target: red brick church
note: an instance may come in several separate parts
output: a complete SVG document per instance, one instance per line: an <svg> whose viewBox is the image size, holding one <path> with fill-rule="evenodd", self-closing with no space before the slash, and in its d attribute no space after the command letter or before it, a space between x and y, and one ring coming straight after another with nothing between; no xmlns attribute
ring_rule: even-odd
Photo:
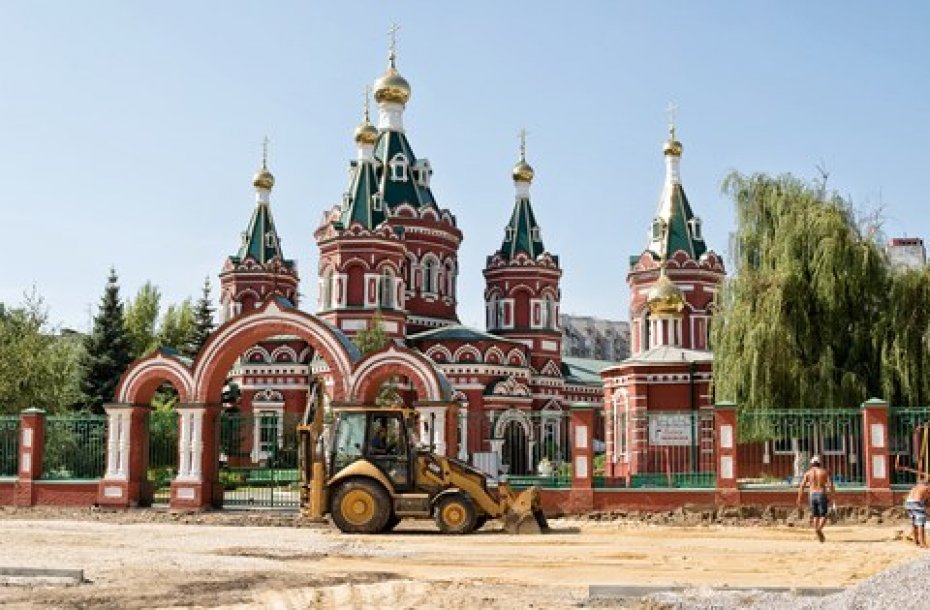
<svg viewBox="0 0 930 610"><path fill-rule="evenodd" d="M349 185L340 202L325 213L314 234L319 250L316 316L349 339L377 322L394 343L424 355L448 382L459 412L425 403L407 378L397 375L389 381L398 395L422 411L425 433L439 451L448 451L490 470L496 468L514 475L535 474L543 457L556 464L568 459L568 409L586 405L603 412L608 476L622 476L639 468L646 432L633 425L635 415L649 410L700 409L708 407L711 366L708 337L714 295L725 273L720 258L705 247L699 220L693 214L678 177L681 145L671 136L665 148L668 175L647 248L630 266L632 358L618 364L563 357L559 314L561 295L559 257L546 249L530 195L535 170L527 163L524 140L512 176L515 190L512 215L504 225L500 248L488 255L484 266L486 329L464 327L458 319L459 246L464 237L451 210L442 207L431 188L432 167L428 159L416 155L404 124L404 111L411 98L411 86L396 68L396 55L392 47L387 70L374 84L378 123L372 125L367 108L353 135L358 154L349 163ZM253 180L257 202L237 253L228 257L221 273L221 317L224 322L262 305L273 294L297 307L299 275L294 261L285 257L271 212L272 175L265 160ZM328 364L298 336L280 335L250 347L234 365L227 380L241 391L237 407L246 412L276 416L304 412L309 375L328 375Z"/></svg>

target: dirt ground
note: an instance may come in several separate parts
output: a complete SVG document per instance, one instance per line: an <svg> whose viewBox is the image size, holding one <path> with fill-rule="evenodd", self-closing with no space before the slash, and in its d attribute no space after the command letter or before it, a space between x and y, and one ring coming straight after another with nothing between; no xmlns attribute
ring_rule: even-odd
<svg viewBox="0 0 930 610"><path fill-rule="evenodd" d="M93 514L85 511L59 512L4 511L0 513L0 567L31 567L84 569L86 583L74 586L22 585L0 587L0 604L10 607L102 608L203 607L265 607L269 608L338 607L560 608L585 606L589 585L846 586L921 553L903 539L906 523L838 525L828 529L828 542L820 545L803 525L770 527L722 525L674 526L615 521L553 520L554 533L533 537L514 537L501 533L493 521L473 536L442 537L429 522L405 522L395 534L379 536L345 536L327 527L294 527L293 516L250 515L184 518L152 513Z"/></svg>

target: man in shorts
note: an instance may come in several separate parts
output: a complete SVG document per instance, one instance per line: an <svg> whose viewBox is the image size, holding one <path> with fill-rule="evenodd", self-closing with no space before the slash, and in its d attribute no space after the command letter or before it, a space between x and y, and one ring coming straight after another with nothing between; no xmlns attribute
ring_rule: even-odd
<svg viewBox="0 0 930 610"><path fill-rule="evenodd" d="M926 511L926 506L929 499L930 501L930 485L926 482L918 482L910 491L905 502L905 508L911 519L912 526L913 538L915 545L925 548L927 548L925 527L927 518Z"/></svg>
<svg viewBox="0 0 930 610"><path fill-rule="evenodd" d="M801 481L797 498L797 506L801 506L804 488L810 486L809 497L810 508L817 539L821 542L826 541L822 530L826 522L829 506L828 494L835 491L832 478L827 470L821 466L819 455L814 455L810 461L810 466Z"/></svg>

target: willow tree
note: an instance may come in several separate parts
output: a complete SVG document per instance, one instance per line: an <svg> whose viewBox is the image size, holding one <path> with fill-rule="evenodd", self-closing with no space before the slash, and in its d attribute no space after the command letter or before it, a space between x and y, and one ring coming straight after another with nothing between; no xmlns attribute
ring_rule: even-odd
<svg viewBox="0 0 930 610"><path fill-rule="evenodd" d="M919 269L897 269L892 272L887 293L887 307L876 323L876 344L879 349L879 363L881 370L881 395L894 405L927 405L930 401L930 266Z"/></svg>
<svg viewBox="0 0 930 610"><path fill-rule="evenodd" d="M718 399L734 400L744 409L803 407L849 407L870 396L883 394L880 360L883 327L879 322L884 314L890 280L887 260L873 239L860 230L849 204L837 195L791 176L744 175L733 173L724 181L723 190L735 200L737 216L735 273L723 291L713 329L715 393Z"/></svg>

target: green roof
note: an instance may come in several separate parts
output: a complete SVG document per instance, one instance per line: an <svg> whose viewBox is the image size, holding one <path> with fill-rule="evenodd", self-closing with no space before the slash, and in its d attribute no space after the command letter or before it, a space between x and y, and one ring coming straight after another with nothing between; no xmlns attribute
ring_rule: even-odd
<svg viewBox="0 0 930 610"><path fill-rule="evenodd" d="M562 362L562 370L563 376L567 382L589 385L601 385L602 381L600 376L600 372L608 368L617 364L616 362L574 357L563 357Z"/></svg>
<svg viewBox="0 0 930 610"><path fill-rule="evenodd" d="M375 205L374 196L378 195L378 181L373 163L369 161L358 161L353 163L353 171L346 202L341 219L343 226L347 227L356 222L360 224L367 229L373 229L381 224L386 218L383 204Z"/></svg>
<svg viewBox="0 0 930 610"><path fill-rule="evenodd" d="M413 169L416 164L417 159L404 133L399 131L387 130L382 130L377 141L374 152L375 157L381 162L379 180L381 193L385 204L392 210L403 203L407 203L417 208L425 206L437 206L429 187L421 185L416 179ZM391 176L391 163L398 155L402 155L407 162L406 180L393 180Z"/></svg>
<svg viewBox="0 0 930 610"><path fill-rule="evenodd" d="M661 219L666 224L666 230L662 238L651 241L648 249L666 261L676 252L681 250L688 254L690 258L697 260L706 252L707 248L702 235L700 239L693 237L689 224L695 217L688 200L683 187L680 183L673 183L663 193L656 218ZM631 258L631 264L635 264L639 257Z"/></svg>
<svg viewBox="0 0 930 610"><path fill-rule="evenodd" d="M250 257L263 266L276 258L280 259L285 266L292 267L293 261L284 259L279 237L276 230L268 202L259 201L253 213L246 231L243 235L243 241L237 254L231 257L236 262L240 262Z"/></svg>
<svg viewBox="0 0 930 610"><path fill-rule="evenodd" d="M409 341L437 340L482 341L493 341L524 345L522 342L505 338L500 336L461 325L452 325L425 331L407 337Z"/></svg>
<svg viewBox="0 0 930 610"><path fill-rule="evenodd" d="M527 255L530 259L534 260L545 251L541 236L541 231L535 217L530 201L528 197L518 197L510 220L505 230L505 236L500 251L502 257L506 260L511 260L521 252Z"/></svg>

